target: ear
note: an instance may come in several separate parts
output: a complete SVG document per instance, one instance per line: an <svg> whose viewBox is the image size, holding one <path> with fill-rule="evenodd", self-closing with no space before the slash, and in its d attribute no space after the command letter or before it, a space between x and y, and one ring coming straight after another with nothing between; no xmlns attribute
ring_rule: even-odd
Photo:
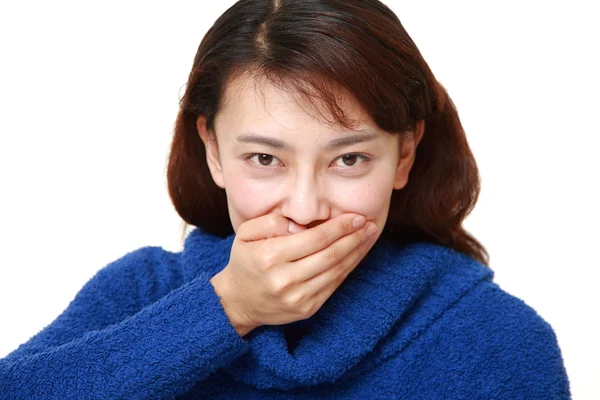
<svg viewBox="0 0 600 400"><path fill-rule="evenodd" d="M423 136L424 132L424 119L416 122L412 135L412 138L401 140L400 147L400 157L398 163L394 185L394 189L402 189L407 184L410 171L414 162L417 147Z"/></svg>
<svg viewBox="0 0 600 400"><path fill-rule="evenodd" d="M208 133L206 127L206 120L204 116L199 116L196 121L197 130L205 146L207 162L211 175L216 185L223 189L225 188L222 168L219 155L217 141L215 136Z"/></svg>

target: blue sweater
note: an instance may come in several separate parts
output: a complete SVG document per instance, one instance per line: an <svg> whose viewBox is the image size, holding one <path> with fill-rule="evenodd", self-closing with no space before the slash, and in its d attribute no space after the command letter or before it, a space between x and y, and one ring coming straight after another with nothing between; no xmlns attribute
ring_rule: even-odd
<svg viewBox="0 0 600 400"><path fill-rule="evenodd" d="M242 338L231 325L209 280L227 264L234 235L222 240L196 227L186 238L183 251L175 253L153 246L139 248L100 269L79 291L63 313L33 337L0 361L0 399L261 399L302 398L373 399L570 399L570 387L557 339L550 325L523 301L502 290L493 280L493 271L464 254L433 243L392 244L381 237L363 261L311 318L284 325L260 326Z"/></svg>

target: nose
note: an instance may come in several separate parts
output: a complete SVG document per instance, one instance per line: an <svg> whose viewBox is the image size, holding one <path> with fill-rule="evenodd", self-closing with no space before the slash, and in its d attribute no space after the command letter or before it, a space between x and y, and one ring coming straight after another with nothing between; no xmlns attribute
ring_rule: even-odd
<svg viewBox="0 0 600 400"><path fill-rule="evenodd" d="M330 206L327 200L325 191L319 185L316 179L308 174L296 176L296 179L290 179L286 188L284 199L281 210L282 215L292 220L299 225L310 227L309 225L328 219L330 215Z"/></svg>

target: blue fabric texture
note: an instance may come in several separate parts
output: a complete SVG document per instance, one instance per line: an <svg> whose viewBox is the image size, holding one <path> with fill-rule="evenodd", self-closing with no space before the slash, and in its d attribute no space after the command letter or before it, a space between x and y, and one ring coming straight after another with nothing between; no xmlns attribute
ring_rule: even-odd
<svg viewBox="0 0 600 400"><path fill-rule="evenodd" d="M279 399L283 398L390 399L571 399L570 386L557 338L550 324L525 302L501 289L493 280L493 271L465 254L430 242L398 244L381 239L312 318L283 325L258 327L242 338L233 328L209 280L227 265L234 235L221 239L195 227L185 240L183 251L175 253L156 246L142 247L103 267L85 284L59 317L0 361L0 399Z"/></svg>

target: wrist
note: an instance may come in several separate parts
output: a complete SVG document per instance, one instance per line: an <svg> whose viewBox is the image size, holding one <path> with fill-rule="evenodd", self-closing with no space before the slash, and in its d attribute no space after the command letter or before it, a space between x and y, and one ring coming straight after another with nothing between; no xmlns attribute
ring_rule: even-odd
<svg viewBox="0 0 600 400"><path fill-rule="evenodd" d="M213 286L216 293L220 299L220 302L225 312L229 319L231 324L240 336L243 337L254 329L248 324L245 321L239 314L231 302L231 291L227 281L224 269L210 279L210 282Z"/></svg>

